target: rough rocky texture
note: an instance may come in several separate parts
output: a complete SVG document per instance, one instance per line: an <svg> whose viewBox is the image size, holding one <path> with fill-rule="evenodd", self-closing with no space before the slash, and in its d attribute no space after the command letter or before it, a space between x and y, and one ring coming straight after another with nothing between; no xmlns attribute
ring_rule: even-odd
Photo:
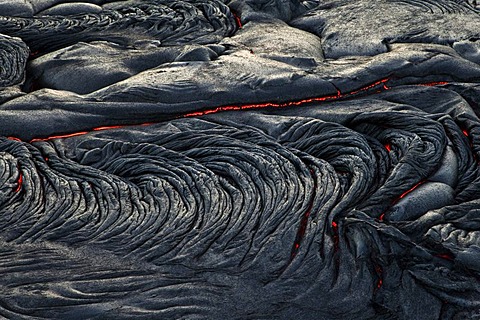
<svg viewBox="0 0 480 320"><path fill-rule="evenodd" d="M18 319L474 319L480 317L480 53L479 49L480 11L475 1L448 0L302 1L295 0L169 1L68 1L54 0L8 1L0 1L0 224L0 317Z"/></svg>

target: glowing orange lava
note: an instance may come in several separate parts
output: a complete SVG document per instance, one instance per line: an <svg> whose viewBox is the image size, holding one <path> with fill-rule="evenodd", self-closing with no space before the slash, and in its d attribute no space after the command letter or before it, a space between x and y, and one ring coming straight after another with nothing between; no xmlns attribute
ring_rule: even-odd
<svg viewBox="0 0 480 320"><path fill-rule="evenodd" d="M233 15L237 25L239 29L242 29L243 27L240 17L236 14L232 12Z"/></svg>
<svg viewBox="0 0 480 320"><path fill-rule="evenodd" d="M444 81L440 81L438 82L432 82L420 84L417 85L424 86L436 86L445 85L449 83Z"/></svg>
<svg viewBox="0 0 480 320"><path fill-rule="evenodd" d="M17 181L17 188L15 190L16 194L17 193L21 190L23 181L23 177L22 173L19 173L19 175Z"/></svg>
<svg viewBox="0 0 480 320"><path fill-rule="evenodd" d="M209 109L187 113L179 116L177 118L197 117L220 112L229 111L236 111L253 109L272 108L281 108L299 106L316 102L325 102L349 98L358 94L371 90L377 93L391 89L387 84L390 78L385 78L380 80L359 89L346 93L342 93L337 89L337 94L303 99L285 102L271 102L251 104L219 106ZM55 139L66 138L84 135L94 131L99 131L137 126L146 126L158 123L159 122L150 122L146 123L121 125L102 126L85 131L59 135L35 138L29 142L47 141ZM433 82L429 83L420 84L418 85L433 86L446 84L449 82ZM20 139L13 137L7 137L11 140L21 141ZM388 149L388 146L384 146Z"/></svg>
<svg viewBox="0 0 480 320"><path fill-rule="evenodd" d="M400 195L398 200L402 199L403 198L408 194L414 190L420 185L424 182L422 181L420 181L411 188Z"/></svg>

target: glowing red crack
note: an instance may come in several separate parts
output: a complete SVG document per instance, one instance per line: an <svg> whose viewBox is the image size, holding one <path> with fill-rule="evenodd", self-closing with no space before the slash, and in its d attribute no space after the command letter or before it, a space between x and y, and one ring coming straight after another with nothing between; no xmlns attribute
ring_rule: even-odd
<svg viewBox="0 0 480 320"><path fill-rule="evenodd" d="M233 111L251 109L274 108L282 108L302 105L315 102L321 102L337 100L355 95L369 90L382 85L383 88L390 89L385 83L390 80L387 78L378 81L360 89L348 93L342 94L338 89L336 95L330 95L318 97L309 98L298 100L280 103L275 103L273 102L256 104L234 105L224 106L185 114L183 117L192 117L201 116L214 113L226 111Z"/></svg>
<svg viewBox="0 0 480 320"><path fill-rule="evenodd" d="M417 183L412 187L406 191L402 193L399 197L392 202L392 206L396 204L402 199L417 188L419 186L425 182L426 181L421 181ZM385 212L381 214L378 219L381 222L383 222L385 217Z"/></svg>
<svg viewBox="0 0 480 320"><path fill-rule="evenodd" d="M20 171L18 178L17 179L17 186L15 190L16 194L17 193L21 190L23 182L23 175Z"/></svg>
<svg viewBox="0 0 480 320"><path fill-rule="evenodd" d="M239 16L233 12L232 13L233 15L237 25L239 29L242 29L243 27L241 20Z"/></svg>
<svg viewBox="0 0 480 320"><path fill-rule="evenodd" d="M281 108L299 106L314 102L319 102L332 101L347 98L372 89L377 89L376 92L380 92L383 90L389 90L390 88L387 84L389 79L385 78L359 89L343 94L338 89L336 95L329 95L279 103L273 102L253 104L235 105L215 107L215 108L187 113L176 118L196 117L225 111L235 111L252 109L273 108ZM43 138L34 138L29 142L45 141L62 138L66 138L83 135L93 131L97 131L122 128L136 126L146 126L156 124L156 122L150 122L148 123L123 125L101 126L103 127L94 128L89 131L85 131L67 134L51 136ZM430 86L446 84L448 82L431 82L433 83L421 84ZM9 137L12 140L16 140L19 138Z"/></svg>
<svg viewBox="0 0 480 320"><path fill-rule="evenodd" d="M100 131L114 129L120 129L126 126L117 125L113 125L115 126L105 126L94 128L93 127L92 131Z"/></svg>
<svg viewBox="0 0 480 320"><path fill-rule="evenodd" d="M339 243L338 224L335 221L332 221L333 234L334 246L334 252L336 252L338 251Z"/></svg>
<svg viewBox="0 0 480 320"><path fill-rule="evenodd" d="M377 275L378 279L377 281L376 288L377 290L381 288L383 284L383 270L380 265L375 265L375 271Z"/></svg>
<svg viewBox="0 0 480 320"><path fill-rule="evenodd" d="M382 222L384 221L385 213L382 213L379 218L379 221Z"/></svg>
<svg viewBox="0 0 480 320"><path fill-rule="evenodd" d="M452 261L454 260L454 257L450 254L438 254L434 256L447 260Z"/></svg>
<svg viewBox="0 0 480 320"><path fill-rule="evenodd" d="M291 253L291 260L295 257L300 247L302 241L305 235L305 233L307 226L308 220L311 214L311 211L313 207L315 196L315 194L312 194L312 196L310 200L308 208L302 216L299 227ZM316 188L316 181L317 180L313 179L314 184L313 189L315 192ZM314 173L312 169L310 169L310 173L314 178Z"/></svg>
<svg viewBox="0 0 480 320"><path fill-rule="evenodd" d="M440 81L436 82L432 82L419 84L417 85L424 86L434 86L445 85L449 83L444 81L443 81Z"/></svg>
<svg viewBox="0 0 480 320"><path fill-rule="evenodd" d="M408 194L414 190L420 185L423 183L424 183L424 181L420 181L411 188L400 195L398 200L402 199L403 198Z"/></svg>

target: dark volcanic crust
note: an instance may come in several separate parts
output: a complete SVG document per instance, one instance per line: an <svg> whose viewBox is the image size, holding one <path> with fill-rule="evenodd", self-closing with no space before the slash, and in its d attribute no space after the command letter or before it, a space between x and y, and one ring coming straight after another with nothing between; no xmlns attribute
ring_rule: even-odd
<svg viewBox="0 0 480 320"><path fill-rule="evenodd" d="M480 10L475 1L449 0L389 0L331 1L265 0L200 1L188 0L110 1L14 0L0 2L0 316L13 319L472 319L480 317Z"/></svg>

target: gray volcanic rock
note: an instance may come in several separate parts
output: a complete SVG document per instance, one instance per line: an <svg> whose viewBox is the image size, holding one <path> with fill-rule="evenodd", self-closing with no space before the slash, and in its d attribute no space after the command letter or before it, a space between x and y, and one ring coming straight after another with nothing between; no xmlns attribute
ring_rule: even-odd
<svg viewBox="0 0 480 320"><path fill-rule="evenodd" d="M480 41L469 41L465 40L463 41L456 42L453 44L453 48L463 57L477 64L480 64Z"/></svg>
<svg viewBox="0 0 480 320"><path fill-rule="evenodd" d="M42 13L43 11L47 11L52 8L58 7L66 9L75 6L81 10L76 12L68 10L63 12L70 14L74 14L81 13L83 8L88 7L92 5L100 5L106 2L105 0L85 0L81 2L74 0L0 0L0 6L7 10L1 11L3 16L12 16L31 17L36 14ZM62 10L57 13L62 14Z"/></svg>
<svg viewBox="0 0 480 320"><path fill-rule="evenodd" d="M17 38L13 38L8 36L0 35L0 87L7 87L19 84L24 81L25 73L25 67L29 53L29 49L21 39Z"/></svg>
<svg viewBox="0 0 480 320"><path fill-rule="evenodd" d="M464 1L445 0L441 1L382 0L342 1L325 1L306 14L292 21L292 25L309 31L321 37L323 41L323 48L326 57L331 58L354 55L374 55L389 51L389 44L403 42L451 44L456 41L480 37L480 21L478 17L479 11Z"/></svg>
<svg viewBox="0 0 480 320"><path fill-rule="evenodd" d="M295 0L169 1L164 0L92 1L33 0L28 2L0 1L0 269L0 316L9 319L477 319L480 315L480 62L478 58L480 11L475 1L451 0L299 1Z"/></svg>
<svg viewBox="0 0 480 320"><path fill-rule="evenodd" d="M117 6L104 10L97 14L83 13L66 16L39 16L27 18L0 16L0 29L2 33L22 38L35 54L49 52L82 41L105 40L128 46L138 41L153 40L160 41L165 45L173 45L189 43L199 43L204 44L216 42L226 36L230 35L234 29L234 19L227 6L218 0L213 1L195 1L189 0L174 2L163 0L152 0L140 2L122 2Z"/></svg>
<svg viewBox="0 0 480 320"><path fill-rule="evenodd" d="M100 13L103 8L97 5L88 3L75 2L73 3L62 3L49 8L44 10L37 13L37 15L72 15L82 13Z"/></svg>
<svg viewBox="0 0 480 320"><path fill-rule="evenodd" d="M181 54L181 47L160 47L158 43L151 42L149 47L144 45L140 48L132 48L128 50L118 45L108 42L97 42L85 43L81 42L75 45L44 55L31 61L27 69L30 75L27 86L31 88L37 86L70 91L82 94L89 93L128 78L143 71L177 59Z"/></svg>
<svg viewBox="0 0 480 320"><path fill-rule="evenodd" d="M3 15L14 16L26 17L30 17L33 15L34 11L32 4L29 1L25 0L14 0L16 1L8 0L3 0L1 1L0 2L0 11Z"/></svg>

